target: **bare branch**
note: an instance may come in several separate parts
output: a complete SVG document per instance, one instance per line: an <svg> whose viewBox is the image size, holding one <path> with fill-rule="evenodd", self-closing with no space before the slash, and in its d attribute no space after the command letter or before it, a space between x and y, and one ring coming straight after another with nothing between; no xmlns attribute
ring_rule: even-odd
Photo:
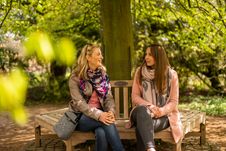
<svg viewBox="0 0 226 151"><path fill-rule="evenodd" d="M0 29L1 29L3 25L3 24L7 17L12 8L12 6L13 0L11 0L10 3L9 9L7 11L2 21L1 20Z"/></svg>
<svg viewBox="0 0 226 151"><path fill-rule="evenodd" d="M225 27L226 27L226 23L225 23L221 14L217 8L210 2L206 0L202 0L206 3L207 3L212 6L217 13L218 13L219 17L219 18L222 22Z"/></svg>

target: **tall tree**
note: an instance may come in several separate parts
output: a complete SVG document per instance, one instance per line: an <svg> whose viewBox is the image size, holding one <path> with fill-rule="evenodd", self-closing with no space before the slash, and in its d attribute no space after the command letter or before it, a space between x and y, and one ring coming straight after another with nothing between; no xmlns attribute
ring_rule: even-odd
<svg viewBox="0 0 226 151"><path fill-rule="evenodd" d="M133 44L132 23L130 0L116 0L112 1L106 0L100 0L101 10L101 18L103 31L102 33L102 37L105 59L105 63L107 67L111 80L124 79L130 79L131 77L132 56L134 48Z"/></svg>

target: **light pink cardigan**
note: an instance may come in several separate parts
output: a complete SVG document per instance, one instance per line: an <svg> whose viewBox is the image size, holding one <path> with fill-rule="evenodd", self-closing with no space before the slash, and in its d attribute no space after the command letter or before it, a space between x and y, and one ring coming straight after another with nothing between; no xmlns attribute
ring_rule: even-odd
<svg viewBox="0 0 226 151"><path fill-rule="evenodd" d="M170 126L174 140L177 142L183 137L182 125L180 117L180 114L178 110L179 94L179 88L178 77L177 72L171 69L170 70L172 76L171 83L171 87L169 97L167 101L166 105L160 108L161 114L161 116L167 115L169 119ZM134 80L132 88L132 99L133 105L149 105L152 103L148 102L142 98L142 87L139 83L138 80L138 69L135 74Z"/></svg>

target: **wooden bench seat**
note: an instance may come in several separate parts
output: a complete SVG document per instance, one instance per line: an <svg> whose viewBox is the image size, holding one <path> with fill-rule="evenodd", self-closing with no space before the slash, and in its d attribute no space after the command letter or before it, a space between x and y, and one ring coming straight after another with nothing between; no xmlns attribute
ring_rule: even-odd
<svg viewBox="0 0 226 151"><path fill-rule="evenodd" d="M136 139L135 131L134 128L129 129L125 128L125 124L129 121L129 106L131 103L127 100L130 100L130 96L128 95L132 85L132 80L127 81L125 80L123 81L112 81L111 84L112 87L116 105L116 116L117 120L115 122L120 135L120 139ZM204 144L205 142L206 129L205 126L205 113L199 111L181 110L181 116L183 127L184 136L200 136L200 144ZM42 137L47 137L41 135L41 128L43 127L51 131L55 134L54 129L53 131L53 126L59 119L67 109L67 108L52 111L35 116L35 139L36 145L38 148L41 144ZM73 147L78 144L82 143L88 140L93 140L95 135L91 132L83 132L75 131L71 137L66 141L64 141L66 146L66 151L73 151ZM175 151L181 151L181 144L182 140L175 144L173 138L169 128L154 134L156 139L161 139L164 141L169 142L175 145ZM193 130L199 126L200 131L195 131ZM51 135L51 137L58 137L55 135ZM121 109L120 107L123 103L123 107Z"/></svg>

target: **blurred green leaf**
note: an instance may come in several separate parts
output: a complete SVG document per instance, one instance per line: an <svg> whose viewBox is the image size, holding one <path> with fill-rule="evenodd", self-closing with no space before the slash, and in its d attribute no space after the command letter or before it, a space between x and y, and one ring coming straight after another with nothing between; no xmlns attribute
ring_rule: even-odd
<svg viewBox="0 0 226 151"><path fill-rule="evenodd" d="M22 125L24 125L27 121L27 115L25 111L23 106L21 106L23 105L19 106L12 111L12 116L14 120L15 118L16 123Z"/></svg>
<svg viewBox="0 0 226 151"><path fill-rule="evenodd" d="M25 48L24 50L24 54L28 56L36 54L37 55L39 59L49 62L55 58L54 53L54 51L49 37L46 33L40 32L35 32L33 33L32 33L28 36L26 41L24 43Z"/></svg>
<svg viewBox="0 0 226 151"><path fill-rule="evenodd" d="M46 63L55 60L59 62L64 65L71 66L75 61L76 57L76 50L74 46L74 44L70 39L66 38L61 38L59 41L57 40L56 39L57 43L53 43L51 42L49 37L46 33L42 32L34 32L29 35L27 41L24 42L24 44L25 50L24 48L24 53L26 56L37 55L37 57L41 60L45 61Z"/></svg>
<svg viewBox="0 0 226 151"><path fill-rule="evenodd" d="M0 89L0 110L4 111L8 111L11 113L12 113L13 118L17 121L20 121L19 124L25 123L26 121L26 116L27 118L25 111L23 111L23 105L25 100L28 83L28 81L26 76L20 69L16 69L7 75L0 75L0 84L1 82Z"/></svg>
<svg viewBox="0 0 226 151"><path fill-rule="evenodd" d="M76 57L75 56L76 50L72 41L66 38L62 38L59 42L56 48L56 60L63 64L68 65L66 66L71 66L75 61Z"/></svg>

